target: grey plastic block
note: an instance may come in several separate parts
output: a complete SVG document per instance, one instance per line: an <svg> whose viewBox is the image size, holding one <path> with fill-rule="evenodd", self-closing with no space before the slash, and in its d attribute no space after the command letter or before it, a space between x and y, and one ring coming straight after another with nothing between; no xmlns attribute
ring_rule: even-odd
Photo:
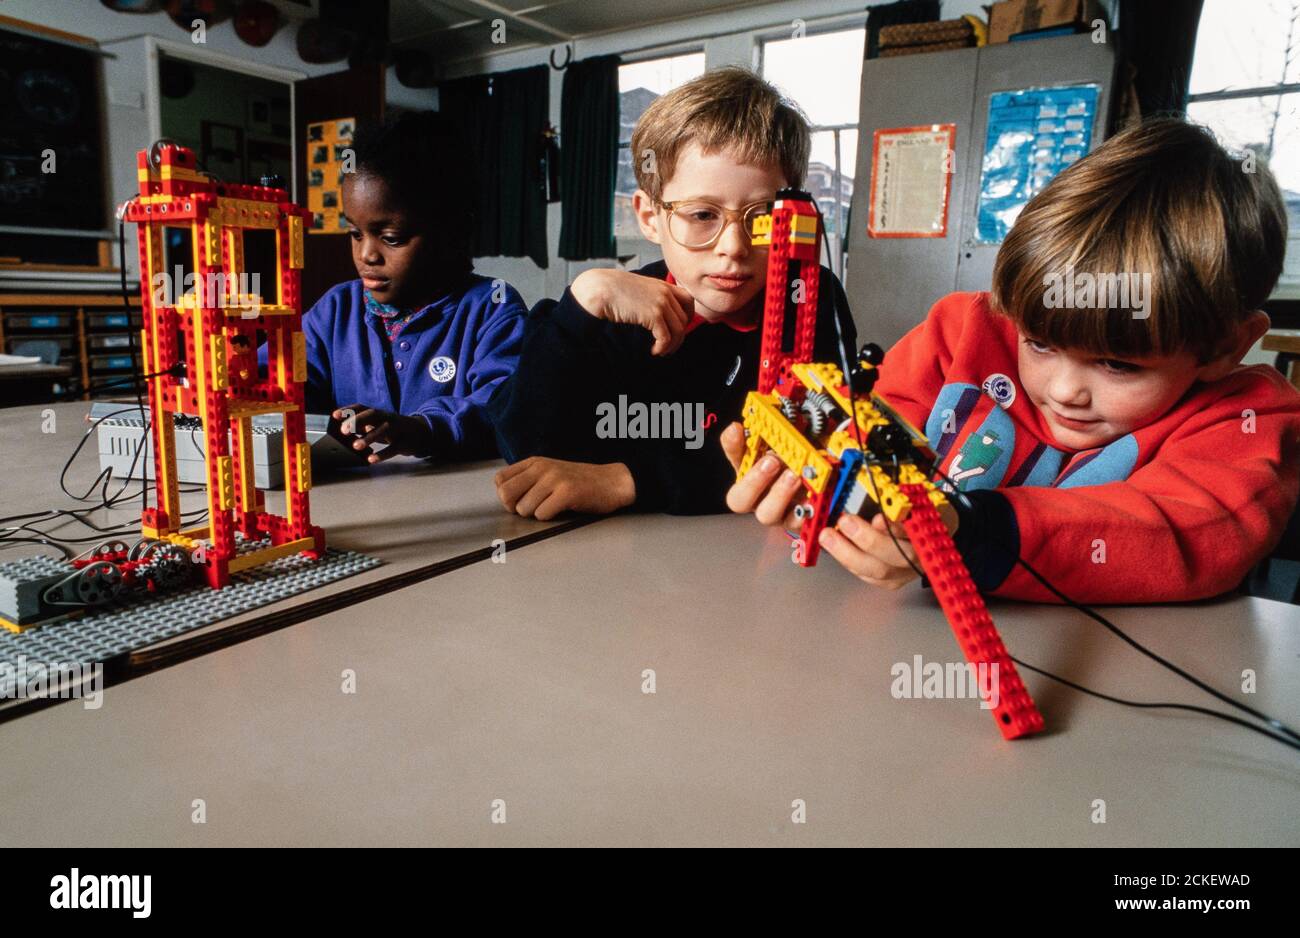
<svg viewBox="0 0 1300 938"><path fill-rule="evenodd" d="M41 555L12 561L0 564L0 616L14 622L20 622L40 612L40 593L58 580L69 575L74 569L67 563L45 555Z"/></svg>
<svg viewBox="0 0 1300 938"><path fill-rule="evenodd" d="M101 470L111 468L115 478L154 478L154 468L152 440L145 432L145 423L137 415L104 418L98 425L97 434ZM283 462L283 431L279 428L254 424L252 428L255 485L261 489L279 488L284 485ZM206 468L203 456L203 443L198 420L193 418L181 418L176 421L177 478L180 483L207 484ZM138 455L142 436L147 437Z"/></svg>

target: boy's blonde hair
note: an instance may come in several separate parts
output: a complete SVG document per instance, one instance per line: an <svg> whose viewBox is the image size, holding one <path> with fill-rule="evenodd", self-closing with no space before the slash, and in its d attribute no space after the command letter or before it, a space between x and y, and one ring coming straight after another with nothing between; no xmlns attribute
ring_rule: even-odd
<svg viewBox="0 0 1300 938"><path fill-rule="evenodd" d="M1282 269L1288 222L1278 186L1266 166L1231 156L1206 129L1175 118L1157 118L1115 136L1061 174L1027 204L997 254L990 304L1013 320L1030 337L1056 347L1078 349L1106 357L1139 357L1191 352L1203 363L1227 352L1238 324L1270 296ZM1052 298L1052 286L1084 273L1100 278L1149 274L1149 291L1142 306L1100 303L1063 308Z"/></svg>
<svg viewBox="0 0 1300 938"><path fill-rule="evenodd" d="M639 119L632 134L631 145L637 185L657 201L661 199L664 184L672 176L679 153L693 141L706 152L724 151L733 154L741 163L780 167L788 187L802 188L807 171L811 144L809 125L801 110L772 86L751 71L738 67L726 67L713 70L672 90L652 102Z"/></svg>

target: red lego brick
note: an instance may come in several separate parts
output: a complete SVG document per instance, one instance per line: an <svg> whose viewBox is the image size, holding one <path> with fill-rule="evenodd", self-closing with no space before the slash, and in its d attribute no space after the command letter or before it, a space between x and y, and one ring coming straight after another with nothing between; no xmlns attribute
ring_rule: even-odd
<svg viewBox="0 0 1300 938"><path fill-rule="evenodd" d="M763 323L760 351L759 393L769 393L777 383L780 371L787 363L811 361L814 345L820 277L820 266L816 255L819 238L814 238L810 244L794 243L790 236L792 220L797 216L814 218L820 224L815 205L810 200L782 198L774 205L771 224ZM792 346L788 351L783 349L787 299L791 296L792 280L795 275L803 281L802 299L796 307Z"/></svg>
<svg viewBox="0 0 1300 938"><path fill-rule="evenodd" d="M940 515L931 502L926 487L919 484L904 484L899 487L912 504L904 527L967 661L974 665L997 664L998 704L992 711L999 729L1006 740L1042 731L1044 721L1021 679Z"/></svg>
<svg viewBox="0 0 1300 938"><path fill-rule="evenodd" d="M820 533L826 527L833 496L837 466L820 493L811 493L806 501L812 516L803 518L798 539L801 545L795 559L800 566L809 567L815 565L820 553Z"/></svg>

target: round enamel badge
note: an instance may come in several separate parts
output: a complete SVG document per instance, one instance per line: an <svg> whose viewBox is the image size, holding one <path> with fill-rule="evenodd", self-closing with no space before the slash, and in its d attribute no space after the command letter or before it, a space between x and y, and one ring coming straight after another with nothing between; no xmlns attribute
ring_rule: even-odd
<svg viewBox="0 0 1300 938"><path fill-rule="evenodd" d="M431 360L428 367L428 373L432 379L441 383L447 383L455 377L456 371L456 364L452 358L445 356L440 356Z"/></svg>
<svg viewBox="0 0 1300 938"><path fill-rule="evenodd" d="M997 373L987 376L982 385L982 390L991 397L1000 406L1004 409L1008 408L1014 401L1016 396L1016 388L1010 377L1004 374Z"/></svg>

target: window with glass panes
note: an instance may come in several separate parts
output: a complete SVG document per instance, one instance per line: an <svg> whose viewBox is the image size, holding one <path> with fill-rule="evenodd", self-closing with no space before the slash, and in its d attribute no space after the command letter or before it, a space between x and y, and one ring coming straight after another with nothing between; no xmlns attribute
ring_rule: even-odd
<svg viewBox="0 0 1300 938"><path fill-rule="evenodd" d="M794 38L769 39L762 44L762 75L801 107L812 125L812 146L806 186L822 210L834 272L843 277L843 254L847 247L846 230L852 198L858 141L859 96L865 41L865 26L810 34Z"/></svg>
<svg viewBox="0 0 1300 938"><path fill-rule="evenodd" d="M1293 0L1205 0L1200 20L1190 80L1188 118L1213 130L1225 146L1241 152L1250 150L1269 165L1281 189L1287 208L1290 226L1285 268L1274 298L1300 300L1300 3Z"/></svg>
<svg viewBox="0 0 1300 938"><path fill-rule="evenodd" d="M631 136L637 121L653 101L666 92L704 73L705 69L705 56L703 52L694 52L623 64L619 66L620 116L619 159L615 190L615 238L642 238L632 208L632 198L637 188L630 144Z"/></svg>

